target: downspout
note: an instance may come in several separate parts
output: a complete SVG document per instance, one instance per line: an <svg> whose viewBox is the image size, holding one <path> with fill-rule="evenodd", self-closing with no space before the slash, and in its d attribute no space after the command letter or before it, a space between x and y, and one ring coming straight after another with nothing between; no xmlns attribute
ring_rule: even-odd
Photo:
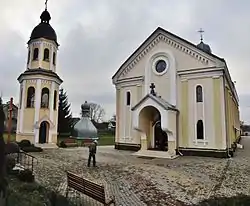
<svg viewBox="0 0 250 206"><path fill-rule="evenodd" d="M225 70L223 70L223 79L224 95L224 102L225 108L224 106L225 110L225 114L226 130L226 143L227 149L226 147L227 151L227 154L230 159L231 157L231 155L230 155L228 143L229 143L228 138L228 125L226 121L227 113L227 108L228 106L226 100L226 89L225 74Z"/></svg>

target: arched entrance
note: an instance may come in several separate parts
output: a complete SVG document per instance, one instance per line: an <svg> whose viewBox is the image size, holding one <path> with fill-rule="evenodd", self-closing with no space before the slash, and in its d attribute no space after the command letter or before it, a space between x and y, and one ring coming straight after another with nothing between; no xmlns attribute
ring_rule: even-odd
<svg viewBox="0 0 250 206"><path fill-rule="evenodd" d="M155 121L154 128L154 139L155 149L163 151L167 151L168 149L168 136L166 132L162 130L161 123L161 122L159 119L156 123Z"/></svg>
<svg viewBox="0 0 250 206"><path fill-rule="evenodd" d="M149 149L167 151L167 147L168 137L166 132L162 130L161 123L161 115L158 109L152 106L146 106L140 111L139 116L139 128L144 132L145 132L147 139L147 148Z"/></svg>
<svg viewBox="0 0 250 206"><path fill-rule="evenodd" d="M49 127L49 123L47 121L43 121L42 123L41 121L39 132L39 143L43 144L48 142Z"/></svg>

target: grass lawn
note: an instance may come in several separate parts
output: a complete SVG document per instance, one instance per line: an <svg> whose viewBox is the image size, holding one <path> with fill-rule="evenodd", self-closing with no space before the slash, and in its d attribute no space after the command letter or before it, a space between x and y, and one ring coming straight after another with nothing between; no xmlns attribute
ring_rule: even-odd
<svg viewBox="0 0 250 206"><path fill-rule="evenodd" d="M98 142L98 145L114 145L115 139L116 138L112 135L102 135L104 136L100 136L100 138Z"/></svg>
<svg viewBox="0 0 250 206"><path fill-rule="evenodd" d="M114 145L115 139L114 135L108 134L106 135L100 135L99 138L100 138L98 142L98 145ZM16 136L15 134L11 134L11 141L15 141L16 140ZM7 142L8 136L7 132L6 134L5 132L4 137L5 142ZM66 138L59 138L61 137L58 138L59 142L64 139Z"/></svg>

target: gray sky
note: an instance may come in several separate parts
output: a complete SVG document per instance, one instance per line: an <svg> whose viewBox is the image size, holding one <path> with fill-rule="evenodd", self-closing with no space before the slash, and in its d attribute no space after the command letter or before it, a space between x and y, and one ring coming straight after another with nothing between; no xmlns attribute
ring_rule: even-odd
<svg viewBox="0 0 250 206"><path fill-rule="evenodd" d="M128 0L124 1L112 0L49 0L48 9L52 17L51 24L57 33L60 46L59 51L57 71L64 81L63 86L66 90L72 106L73 115L79 115L80 105L86 100L96 102L102 105L105 109L108 117L115 113L115 89L110 78L131 53L159 26L194 43L199 43L199 35L196 31L201 27L205 30L204 41L210 45L213 53L226 59L233 81L235 81L240 100L241 119L250 123L250 84L249 80L250 72L250 39L250 15L249 11L250 1L246 0L237 1L233 0ZM0 66L1 70L0 83L0 89L3 93L4 100L14 96L14 103L18 100L18 88L17 76L26 69L27 43L32 30L40 21L39 17L44 8L44 0L10 0L6 1L1 0L0 15L1 30L0 35Z"/></svg>

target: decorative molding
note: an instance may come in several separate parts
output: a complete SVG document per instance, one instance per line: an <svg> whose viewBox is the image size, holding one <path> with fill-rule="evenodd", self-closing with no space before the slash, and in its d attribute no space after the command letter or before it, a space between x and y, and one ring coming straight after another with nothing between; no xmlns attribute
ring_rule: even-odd
<svg viewBox="0 0 250 206"><path fill-rule="evenodd" d="M30 82L32 84L37 82L37 79L30 79L26 81L29 85Z"/></svg>
<svg viewBox="0 0 250 206"><path fill-rule="evenodd" d="M215 79L219 79L222 75L221 76L217 75L219 76L214 76L211 78Z"/></svg>
<svg viewBox="0 0 250 206"><path fill-rule="evenodd" d="M47 80L42 79L41 82L42 80L42 84L49 84L49 86L52 82L53 81Z"/></svg>
<svg viewBox="0 0 250 206"><path fill-rule="evenodd" d="M203 54L199 53L193 49L192 49L187 46L180 43L175 40L173 40L170 38L162 34L159 34L156 38L151 41L135 58L121 71L117 78L122 77L124 77L142 58L146 55L160 42L164 42L166 43L173 48L180 51L193 58L205 65L208 65L211 60L206 57Z"/></svg>

